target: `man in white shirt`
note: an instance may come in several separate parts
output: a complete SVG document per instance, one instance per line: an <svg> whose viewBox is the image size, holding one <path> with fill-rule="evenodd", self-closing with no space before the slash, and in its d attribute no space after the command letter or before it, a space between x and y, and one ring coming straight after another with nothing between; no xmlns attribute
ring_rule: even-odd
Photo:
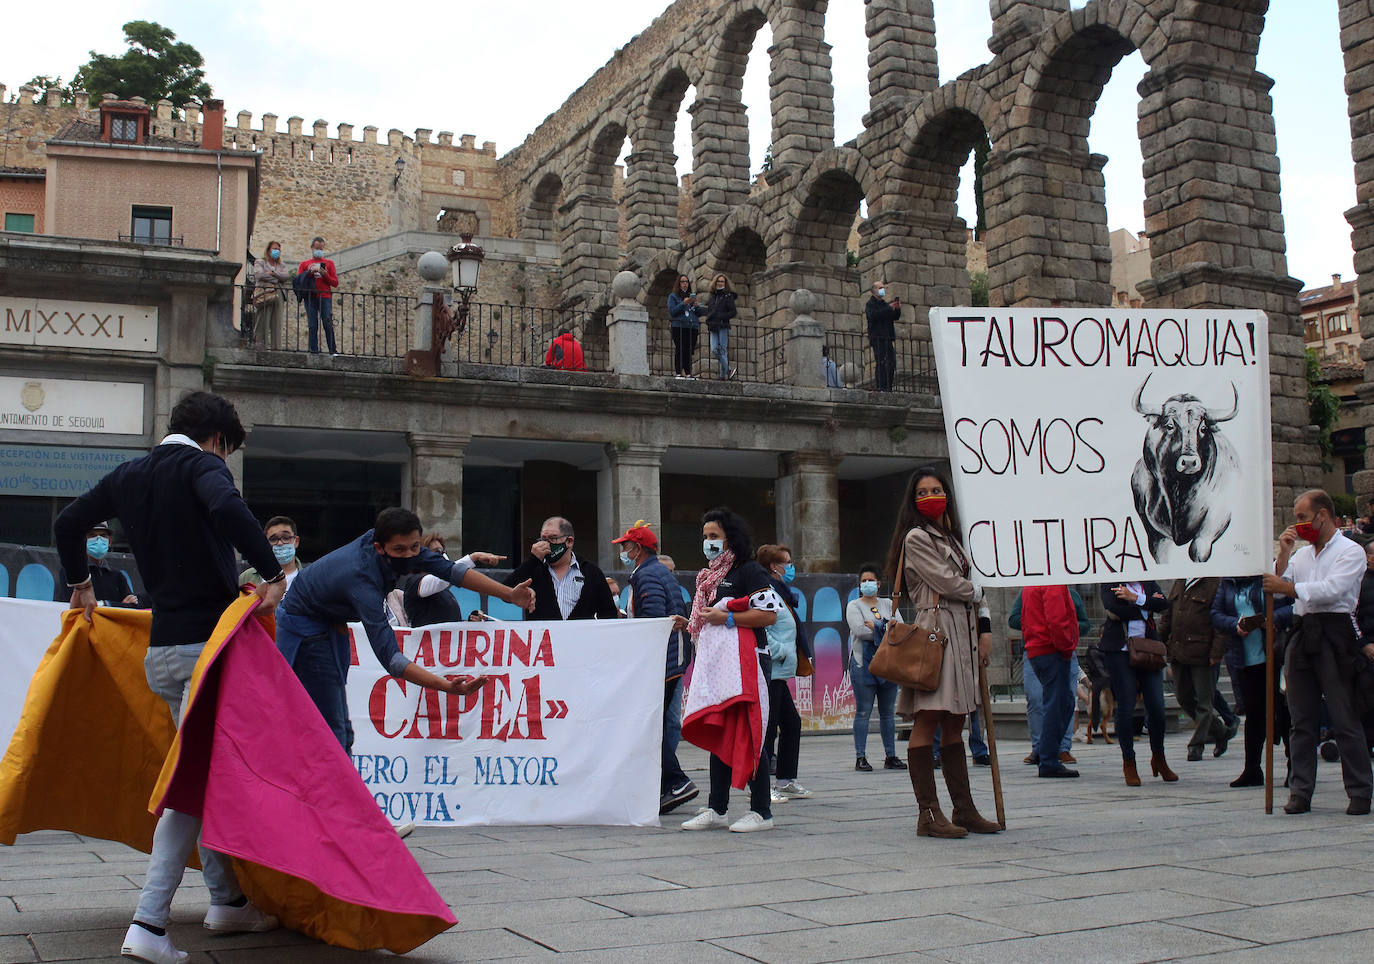
<svg viewBox="0 0 1374 964"><path fill-rule="evenodd" d="M1264 575L1264 590L1296 598L1296 623L1285 657L1288 704L1292 720L1290 798L1283 810L1290 815L1309 811L1315 784L1319 716L1324 696L1340 755L1344 784L1350 800L1346 813L1356 816L1370 814L1371 761L1356 702L1352 661L1360 651L1352 618L1366 564L1364 550L1339 532L1334 504L1326 491L1312 490L1299 495L1292 510L1295 523L1282 533L1275 573ZM1294 552L1298 538L1310 543ZM1367 645L1364 651L1374 659L1374 645Z"/></svg>

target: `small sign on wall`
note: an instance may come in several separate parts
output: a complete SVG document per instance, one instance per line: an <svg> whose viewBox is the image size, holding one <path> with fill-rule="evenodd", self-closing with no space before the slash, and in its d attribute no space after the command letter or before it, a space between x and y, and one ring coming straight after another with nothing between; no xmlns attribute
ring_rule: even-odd
<svg viewBox="0 0 1374 964"><path fill-rule="evenodd" d="M144 434L144 385L133 383L0 376L0 429L69 434L85 433L135 435Z"/></svg>
<svg viewBox="0 0 1374 964"><path fill-rule="evenodd" d="M0 344L51 347L97 348L105 350L136 352L153 352L157 350L158 308L154 306L98 303L26 298L0 297Z"/></svg>

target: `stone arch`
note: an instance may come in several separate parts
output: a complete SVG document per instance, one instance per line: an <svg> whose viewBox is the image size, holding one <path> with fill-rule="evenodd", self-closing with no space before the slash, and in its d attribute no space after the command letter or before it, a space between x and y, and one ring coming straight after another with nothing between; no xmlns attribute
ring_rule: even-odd
<svg viewBox="0 0 1374 964"><path fill-rule="evenodd" d="M699 72L689 59L674 56L667 63L654 84L648 88L636 112L631 137L632 148L625 186L627 249L633 263L642 263L667 246L680 245L681 235L678 216L680 191L676 168L675 133L681 104Z"/></svg>
<svg viewBox="0 0 1374 964"><path fill-rule="evenodd" d="M966 79L957 79L943 85L923 100L903 124L899 151L888 172L897 176L884 185L885 196L902 191L901 182L907 179L913 159L929 157L933 148L940 148L939 137L962 126L961 118L974 120L992 141L1000 139L1005 134L1005 120L993 101L978 83ZM963 149L963 157L967 158L968 146Z"/></svg>
<svg viewBox="0 0 1374 964"><path fill-rule="evenodd" d="M565 202L563 206L563 222L566 226L564 261L566 293L570 303L586 304L602 297L609 286L620 260L621 230L615 166L628 131L628 118L622 109L606 115L581 145L581 162L570 183L565 182ZM569 150L578 151L579 145L572 145Z"/></svg>
<svg viewBox="0 0 1374 964"><path fill-rule="evenodd" d="M520 237L534 240L561 241L561 232L557 229L564 190L563 179L557 172L546 171L531 191L521 224Z"/></svg>
<svg viewBox="0 0 1374 964"><path fill-rule="evenodd" d="M688 274L691 278L691 271L683 266L680 254L673 252L661 252L648 262L642 270L641 275L645 282L640 298L650 317L648 344L651 371L670 374L673 370L672 349L667 302L668 295L681 274Z"/></svg>
<svg viewBox="0 0 1374 964"><path fill-rule="evenodd" d="M877 197L876 179L868 162L855 148L840 147L821 153L799 179L793 202L789 207L782 239L781 260L833 263L844 267L846 246L862 201Z"/></svg>
<svg viewBox="0 0 1374 964"><path fill-rule="evenodd" d="M779 239L775 236L771 247L767 236L768 228L767 220L756 206L750 205L739 209L723 222L713 236L718 241L708 259L709 270L702 278L709 288L709 282L717 272L726 274L736 295L740 323L754 323L760 316L758 300L761 290L759 282L773 260L770 256L770 251L776 251Z"/></svg>

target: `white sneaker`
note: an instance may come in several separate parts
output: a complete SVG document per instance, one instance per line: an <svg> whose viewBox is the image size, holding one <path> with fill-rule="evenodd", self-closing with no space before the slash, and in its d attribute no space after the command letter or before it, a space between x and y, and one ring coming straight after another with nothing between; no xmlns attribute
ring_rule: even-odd
<svg viewBox="0 0 1374 964"><path fill-rule="evenodd" d="M780 789L773 789L770 794L770 802L773 804L780 804L788 802L790 798L780 792Z"/></svg>
<svg viewBox="0 0 1374 964"><path fill-rule="evenodd" d="M708 806L701 809L696 815L683 823L680 829L692 831L707 830L727 826L729 822L725 814L718 813Z"/></svg>
<svg viewBox="0 0 1374 964"><path fill-rule="evenodd" d="M787 799L805 799L813 796L812 792L798 783L794 780L776 786L774 793L782 795Z"/></svg>
<svg viewBox="0 0 1374 964"><path fill-rule="evenodd" d="M189 953L176 950L169 936L158 936L137 924L131 924L126 934L121 951L122 956L144 961L150 964L180 964L188 959Z"/></svg>
<svg viewBox="0 0 1374 964"><path fill-rule="evenodd" d="M280 925L276 916L265 913L250 901L239 907L224 905L211 905L203 922L205 928L218 933L239 933L271 931Z"/></svg>
<svg viewBox="0 0 1374 964"><path fill-rule="evenodd" d="M743 833L773 829L774 823L771 817L766 819L755 811L751 811L729 827L730 831Z"/></svg>

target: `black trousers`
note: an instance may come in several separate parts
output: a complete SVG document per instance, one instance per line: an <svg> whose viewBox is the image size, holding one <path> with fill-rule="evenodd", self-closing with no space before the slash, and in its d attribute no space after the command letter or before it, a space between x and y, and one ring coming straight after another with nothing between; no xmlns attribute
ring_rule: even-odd
<svg viewBox="0 0 1374 964"><path fill-rule="evenodd" d="M674 374L692 375L693 360L700 333L699 328L693 328L671 327L670 331L674 350Z"/></svg>
<svg viewBox="0 0 1374 964"><path fill-rule="evenodd" d="M796 779L798 769L801 728L801 720L786 680L771 680L769 684L770 710L765 739L766 754L771 754L776 740L777 752L776 778L780 784Z"/></svg>
<svg viewBox="0 0 1374 964"><path fill-rule="evenodd" d="M1246 708L1244 728L1244 767L1247 772L1258 773L1263 772L1263 754L1265 735L1266 698L1265 693L1266 664L1260 664L1242 667L1238 675L1242 703ZM1278 674L1274 680L1275 699L1275 732L1287 746L1290 724L1286 702L1278 690Z"/></svg>
<svg viewBox="0 0 1374 964"><path fill-rule="evenodd" d="M707 804L718 813L724 814L728 811L730 790L732 785L732 770L729 764L715 754L711 754L709 767L710 785ZM760 757L748 784L750 791L750 809L765 818L771 818L771 791L766 746L760 746ZM763 680L769 680L772 661L767 652L759 652L758 658Z"/></svg>
<svg viewBox="0 0 1374 964"><path fill-rule="evenodd" d="M1287 647L1285 668L1289 709L1292 721L1290 790L1293 796L1310 800L1315 787L1318 738L1323 697L1331 723L1331 731L1338 746L1345 790L1351 799L1369 799L1371 795L1371 759L1355 703L1353 657L1356 648L1354 629L1348 614L1319 613L1303 615Z"/></svg>
<svg viewBox="0 0 1374 964"><path fill-rule="evenodd" d="M875 358L875 388L879 391L892 391L896 367L895 346L894 340L885 338L870 338Z"/></svg>

